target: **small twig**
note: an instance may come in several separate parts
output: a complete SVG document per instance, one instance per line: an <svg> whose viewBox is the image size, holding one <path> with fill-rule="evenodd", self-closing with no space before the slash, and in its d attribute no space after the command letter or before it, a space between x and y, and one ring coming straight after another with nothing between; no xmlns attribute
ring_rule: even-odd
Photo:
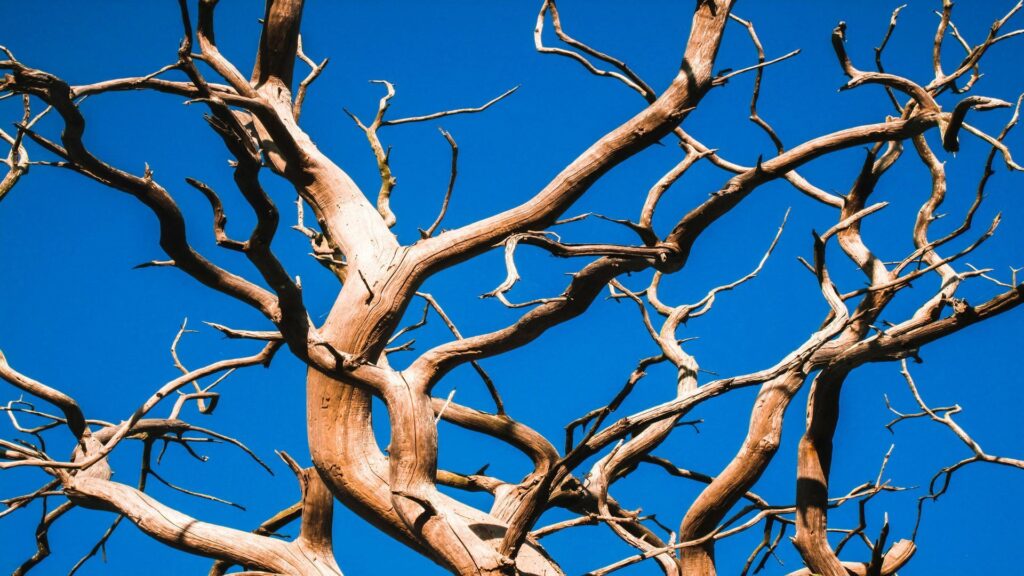
<svg viewBox="0 0 1024 576"><path fill-rule="evenodd" d="M441 134L447 141L451 149L451 164L449 180L440 211L434 222L425 231L421 229L420 232L421 237L425 239L431 237L440 225L447 211L456 180L457 174L458 147L457 144L449 132L439 128Z"/></svg>
<svg viewBox="0 0 1024 576"><path fill-rule="evenodd" d="M309 74L301 81L297 90L293 105L293 115L296 122L298 122L300 117L302 108L309 86L316 80L326 67L329 62L329 58L325 58L318 64L308 57L303 51L301 34L298 36L297 44L296 56L311 68Z"/></svg>
<svg viewBox="0 0 1024 576"><path fill-rule="evenodd" d="M453 388L447 397L445 402L437 413L435 417L435 425L439 423L445 411L451 403L453 399L456 392L456 389Z"/></svg>
<svg viewBox="0 0 1024 576"><path fill-rule="evenodd" d="M384 126L391 126L409 123L427 121L449 116L461 114L467 114L483 112L496 103L511 95L521 87L517 85L479 107L471 108L465 108L443 111L425 115L412 117L408 117L394 120L385 120L379 125Z"/></svg>

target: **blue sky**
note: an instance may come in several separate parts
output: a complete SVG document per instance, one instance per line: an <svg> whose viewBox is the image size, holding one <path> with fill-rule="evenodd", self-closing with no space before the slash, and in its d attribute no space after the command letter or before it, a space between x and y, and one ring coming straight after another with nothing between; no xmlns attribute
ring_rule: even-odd
<svg viewBox="0 0 1024 576"><path fill-rule="evenodd" d="M445 226L454 227L514 205L531 196L590 143L638 111L643 101L615 82L592 76L569 60L535 53L532 34L539 2L366 2L309 0L302 28L306 52L332 61L308 96L301 121L319 146L368 190L376 190L376 169L365 139L341 109L371 118L382 89L373 79L394 81L393 118L481 104L516 84L521 90L484 113L384 130L398 182L393 199L400 240L411 243L436 215L448 178L448 148L436 128L448 129L460 145L459 178ZM0 205L0 348L22 372L76 396L89 417L118 421L175 372L167 349L183 317L200 333L187 335L179 350L190 367L251 351L245 343L226 342L199 321L265 329L259 315L170 269L132 270L133 265L160 257L154 219L137 201L67 172L37 166ZM793 211L776 253L756 280L721 298L714 311L679 331L700 339L687 347L707 369L726 376L769 366L815 329L827 310L813 279L795 259L811 253L810 230L830 227L836 216L781 182L764 186L706 232L683 272L663 283L662 298L681 304L754 268L788 207ZM282 448L306 463L302 365L283 353L270 369L245 369L221 384L222 401L214 417L187 413L196 423L242 439L277 471L271 476L227 446L202 446L210 461L200 464L172 446L158 470L167 480L242 503L246 511L184 497L153 483L154 496L199 518L249 529L297 498L297 485L272 452ZM848 22L849 53L865 69L898 1L816 2L746 0L735 13L754 22L770 59L799 48L801 55L767 70L760 110L789 145L844 127L881 121L892 108L877 86L836 93L843 80L828 37L839 19ZM546 333L533 346L484 362L502 391L510 413L561 444L564 423L609 400L641 357L656 353L631 305L598 300L586 316ZM190 218L193 245L227 268L255 277L245 261L214 247L205 200L182 182L185 176L201 179L222 192L235 231L251 224L242 199L233 196L226 151L202 120L202 109L166 95L120 92L85 101L89 147L109 163L140 174L147 162ZM173 61L181 34L176 2L0 2L1 39L23 62L77 83L145 74ZM990 453L1021 456L1019 408L1024 397L1015 360L1023 344L1019 313L1010 313L926 348L913 372L930 404L963 406L959 421ZM832 483L836 495L874 477L889 444L896 444L886 475L900 487L924 485L934 470L967 454L947 430L921 420L903 423L890 435L883 394L909 412L915 406L894 364L864 366L845 386ZM1012 573L1024 503L1007 495L1024 479L1019 471L977 465L958 474L948 495L926 508L917 557L901 574ZM676 74L693 2L562 1L559 9L568 32L629 62L657 90ZM692 414L704 420L698 432L683 428L654 453L712 475L730 459L744 436L754 389L714 400ZM752 75L744 75L711 92L685 125L690 132L738 163L774 152L769 140L746 119ZM502 256L497 251L433 277L427 285L466 335L508 325L518 314L479 297L504 280ZM887 260L910 251L912 218L929 193L927 172L910 153L882 181L875 196L892 204L865 225L865 238ZM681 156L668 139L612 171L568 212L637 218L646 189ZM336 514L336 555L347 575L443 572L339 507ZM1022 181L998 162L978 222L1003 212L999 234L966 260L1008 279L1008 265L1021 265ZM108 545L108 563L93 559L80 574L129 574L142 562L151 576L203 572L210 562L161 547L126 524ZM939 2L914 1L905 9L887 52L887 69L924 82L931 78L931 45ZM612 490L618 499L675 527L700 486L644 468ZM469 473L490 462L490 473L515 478L529 463L505 446L441 425L441 466ZM606 529L592 526L556 535L544 542L569 574L585 572L633 553ZM35 574L65 574L113 517L76 509L51 528L52 555ZM988 146L965 134L957 158L945 154L951 190L936 232L954 228L971 200ZM304 237L283 229L274 246L292 274L301 275L308 307L315 318L326 313L338 286L309 256ZM242 69L251 68L263 7L254 2L223 2L218 11L218 38L222 51ZM517 261L524 279L509 296L519 300L557 294L580 263L522 249ZM755 491L776 503L793 500L796 443L803 429L803 395L788 412L782 448ZM661 233L727 179L727 174L699 164L665 196L654 225ZM1020 39L991 50L975 93L1013 101L1024 89L1019 71ZM10 570L31 553L37 506L0 520L0 573ZM856 175L864 151L854 149L811 164L801 171L823 189L843 193ZM869 509L872 535L888 511L894 538L910 537L918 489L878 497ZM978 42L1012 1L958 3L953 18L967 39ZM672 397L674 374L654 368L624 407L623 414ZM744 28L729 25L716 68L740 68L756 61ZM487 409L487 394L470 370L459 369L441 383L438 396L455 389L460 403ZM735 574L761 535L757 530L718 545L721 574ZM559 230L568 241L634 241L612 224L581 223ZM3 497L32 490L42 474L21 469L0 475ZM926 278L893 305L886 318L899 321L936 286ZM130 444L115 452L116 479L134 483L140 447ZM833 274L846 290L862 286L862 276L835 253ZM262 181L287 215L295 192L268 174ZM783 574L800 566L792 547L784 543L768 574ZM1006 109L972 117L974 124L995 133L1010 115ZM416 337L419 351L446 338L436 319ZM974 280L962 292L972 302L992 296L996 287ZM14 122L20 115L16 102L0 102L0 122ZM856 524L855 507L835 513L836 525ZM945 51L949 67L961 58L952 40ZM60 126L50 117L39 128L55 138ZM649 562L620 573L657 574ZM1024 149L1020 131L1007 140L1012 150ZM867 559L866 549L851 546L849 559ZM18 398L10 387L0 390L0 402ZM3 438L14 434L6 420L0 423ZM641 288L646 275L625 280Z"/></svg>

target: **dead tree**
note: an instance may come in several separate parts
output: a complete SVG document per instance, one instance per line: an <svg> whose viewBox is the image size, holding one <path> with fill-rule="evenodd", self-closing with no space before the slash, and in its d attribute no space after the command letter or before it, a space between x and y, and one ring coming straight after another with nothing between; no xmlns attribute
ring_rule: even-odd
<svg viewBox="0 0 1024 576"><path fill-rule="evenodd" d="M1020 170L1003 140L1016 122L1020 104L972 93L989 49L1024 32L1006 27L1022 6L1019 2L975 45L961 36L952 19L952 2L944 0L934 41L934 76L916 79L884 71L881 55L896 27L897 9L871 66L846 49L846 24L832 30L832 43L849 91L871 83L883 87L892 107L891 116L787 145L757 110L762 73L797 53L770 58L751 23L733 13L733 0L698 0L676 77L659 93L624 62L567 34L553 0L542 2L534 35L537 51L567 58L637 94L637 114L599 138L523 204L451 230L441 228L456 180L459 150L452 135L442 131L451 148L450 180L439 212L414 243L401 244L391 229L398 217L389 204L396 182L380 132L387 127L482 111L513 93L507 92L484 105L398 119L387 116L396 89L387 81L373 119L351 116L368 141L381 176L376 196L360 189L340 164L320 151L298 122L306 93L327 64L305 56L299 34L303 0L267 0L254 70L247 76L219 52L214 31L216 0L199 0L197 14L180 1L183 36L174 63L146 75L73 85L0 47L0 97L20 99L25 113L0 135L8 147L0 200L36 167L67 170L133 197L156 215L164 258L143 265L169 267L260 312L268 323L262 327L211 326L228 337L259 342L258 352L188 370L171 347L182 374L141 400L136 411L113 422L83 412L71 389L35 380L0 355L0 375L23 396L4 407L20 436L0 442L0 469L32 467L41 478L37 491L5 500L4 516L39 502L59 500L37 527L38 550L15 572L23 575L48 555L47 529L72 507L112 511L127 520L154 540L214 560L212 575L238 567L250 574L341 574L332 546L332 508L337 500L398 541L457 575L556 575L564 572L540 543L545 535L583 525L605 524L634 554L590 574L602 575L650 558L666 575L714 575L715 542L760 525L765 535L743 571L759 569L788 533L807 567L793 574L893 574L910 560L916 547L912 537L890 542L887 522L869 538L865 504L878 494L898 489L882 476L841 495L829 483L841 389L852 372L868 363L899 362L921 410L895 419L926 418L950 429L974 454L938 472L925 499L941 496L955 471L976 462L1023 468L1021 460L988 454L952 418L959 407L930 408L907 370L907 360L929 343L1006 312L1024 302L1024 284L963 264L964 258L994 234L998 218L976 230L973 219L996 167ZM658 288L664 276L687 274L688 256L702 234L762 186L779 179L835 213L808 242L807 281L816 282L828 311L794 350L759 371L707 378L677 333L683 323L709 313L718 297L757 276L776 244L772 242L755 270L690 304L676 304ZM250 532L192 519L146 494L147 479L162 480L149 463L157 440L189 446L185 434L245 445L185 419L182 409L195 403L200 415L212 411L219 394L199 380L270 362L277 353L290 353L307 365L309 468L282 454L299 482L302 499ZM217 245L247 257L261 279L249 280L214 263L188 243L184 216L169 188L148 169L137 174L95 155L86 144L88 124L79 103L121 90L172 94L206 110L206 120L232 156L234 183L257 220L246 238L230 237L220 193L196 178L187 181L210 202ZM510 416L480 361L529 345L544 332L579 316L604 294L635 308L654 345L616 396L568 425L564 447ZM550 229L567 222L566 211L612 168L661 141L679 144L679 163L650 188L643 203L606 218L635 232L636 243L568 243ZM728 466L713 474L690 471L652 453L696 407L741 388L757 388L746 437ZM420 291L425 280L501 246L508 276L489 296L524 313L511 324L489 333L463 334L434 297ZM749 115L778 149L775 156L741 164L704 144L684 126L706 95L740 73L756 76ZM879 181L899 161L922 162L930 174L930 193L909 230L914 249L893 261L881 257L861 235L862 224L887 205L870 199ZM298 231L308 237L313 257L341 282L333 306L323 321L310 317L300 284L271 249L282 218L259 178L264 170L291 184L298 196ZM611 486L642 464L654 465L705 488L665 536L651 518L633 513L611 495ZM534 469L521 479L439 470L437 426L441 420L508 444L529 457ZM795 480L795 502L776 504L750 492L779 449L784 415L799 390L810 388ZM523 245L582 263L559 294L522 303L507 297L519 278L514 257ZM661 197L698 162L722 170L721 186L664 230L651 224ZM826 191L798 173L805 163L858 146L868 150L845 194ZM943 153L957 151L961 138L981 138L991 150L975 191L947 191ZM677 375L674 398L628 415L619 409L649 366L672 365ZM465 364L477 371L494 399L486 410L433 395L443 377ZM423 352L403 369L392 368L387 356L411 348L396 341L436 317L451 331L451 340ZM716 74L716 57L727 25L744 27L757 61L743 68ZM107 455L131 439L144 446L140 480L135 486L113 480ZM948 192L973 195L974 201L957 228L941 236L930 229ZM909 317L881 324L887 306L916 280L938 282ZM828 540L830 509L845 503L859 503L862 521L835 547ZM825 254L846 258L863 272L863 287L838 287ZM391 445L382 452L371 426L371 399L384 401ZM990 134L968 123L969 117L1000 108L1009 118L1000 134ZM439 486L493 494L491 509L478 509L439 491ZM967 282L990 282L997 292L985 301L968 303L956 293ZM47 454L43 436L70 432L77 446L70 454ZM955 68L945 69L940 54L952 37L964 54ZM540 527L537 520L553 507L572 511L574 519ZM59 136L37 131L38 118L59 116ZM857 558L839 559L848 539L867 545ZM281 539L276 530L299 519L298 537ZM401 327L407 311L421 321Z"/></svg>

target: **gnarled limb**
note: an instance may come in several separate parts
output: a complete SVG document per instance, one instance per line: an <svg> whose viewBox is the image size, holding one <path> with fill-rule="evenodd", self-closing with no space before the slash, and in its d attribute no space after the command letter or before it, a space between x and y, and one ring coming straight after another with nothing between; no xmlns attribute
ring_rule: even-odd
<svg viewBox="0 0 1024 576"><path fill-rule="evenodd" d="M883 71L880 58L895 25L895 12L876 56L877 73L858 70L845 51L843 27L836 30L834 44L849 87L878 82L892 97L900 117L840 130L788 148L756 108L768 59L752 24L731 15L731 0L699 1L682 63L669 87L659 95L624 62L566 34L554 1L543 1L535 35L538 49L575 59L596 74L614 79L643 96L648 107L597 140L525 204L436 236L446 209L412 246L402 246L388 228L395 220L388 201L395 182L378 128L482 111L513 91L482 106L392 120L383 118L391 95L385 96L366 131L383 181L374 204L297 124L306 89L323 67L304 56L299 38L302 0L268 0L254 71L248 79L218 50L213 28L216 0L201 0L194 33L186 1L180 3L185 34L176 62L148 75L72 87L7 55L2 91L40 98L57 110L66 129L59 144L34 131L27 113L11 143L8 167L20 179L28 165L22 142L33 142L61 159L55 164L136 196L159 217L167 259L150 264L176 267L259 310L278 330L239 330L215 325L225 336L264 341L264 352L189 372L171 347L183 376L165 385L120 425L86 419L71 397L20 376L0 359L0 374L21 389L57 404L64 416L44 415L40 426L21 426L14 414L36 415L34 406L12 402L5 410L34 442L0 442L1 468L29 465L58 479L74 502L123 514L156 539L219 559L215 571L239 562L248 573L338 573L328 531L335 497L372 523L455 574L561 574L535 538L553 531L602 521L639 554L593 572L600 575L654 557L668 574L714 573L713 542L764 524L764 535L744 571L773 550L791 524L811 571L888 574L904 564L915 549L901 540L888 549L888 523L873 542L867 538L863 502L892 487L878 479L839 498L828 498L831 437L839 411L839 388L845 375L865 362L905 358L930 341L1014 308L1024 296L1016 280L1002 284L1007 291L976 307L955 296L959 284L990 271L957 272L955 263L992 235L994 226L966 248L943 255L938 250L963 235L976 212L995 153L1016 168L1003 136L993 137L963 122L967 111L1003 107L1005 102L975 96L960 99L948 113L937 105L942 92L968 90L980 74L980 57L993 45L1018 34L999 31L1018 6L994 25L985 43L972 48L955 28L946 2L932 49L934 78L927 84ZM295 506L267 522L261 534L245 534L182 516L129 487L111 481L106 457L123 438L144 441L143 474L152 474L148 459L154 441L176 442L197 457L190 443L217 438L241 443L180 420L188 401L197 400L202 415L211 412L218 394L197 383L198 378L268 359L284 344L307 366L307 426L313 469L292 465L304 488L300 539L287 543L269 537L277 525L301 515ZM670 307L661 279L682 270L703 234L759 187L784 178L815 200L839 209L838 223L814 239L813 272L830 313L803 343L764 370L701 382L697 360L676 336L681 325L710 311L718 295L754 277L765 262L737 281L720 285L693 304ZM232 155L236 188L257 218L247 239L228 236L223 197L205 184L190 181L210 202L218 244L246 255L268 289L233 275L197 254L186 241L183 215L148 167L140 177L108 165L85 149L79 97L129 90L168 92L208 107L212 126ZM534 429L506 414L495 385L476 361L525 346L546 331L586 312L607 286L615 297L633 299L660 354L642 362L610 402L569 425L586 427L581 440L568 435L564 455ZM686 514L679 534L663 539L644 523L657 519L628 511L610 494L613 483L634 471L696 406L742 387L761 385L744 442L733 461L716 477L697 475L671 465L665 468L708 485ZM511 254L517 244L529 244L559 256L589 259L561 294L530 303L533 308L504 329L465 337L429 294L422 321L400 330L399 323L421 286L435 274L504 243L508 252L508 278L492 295L502 298L518 277ZM543 231L560 219L605 173L671 133L680 140L684 156L646 195L637 223L605 216L637 233L642 246L596 241L575 244ZM878 179L900 158L907 138L932 175L932 189L913 227L914 250L890 269L861 238L861 223L886 204L868 204ZM711 88L745 71L755 73L749 116L771 139L778 155L746 166L730 162L678 127ZM315 257L342 282L322 327L307 314L300 287L270 249L279 216L259 177L264 166L290 183L300 198L298 230L310 239ZM928 230L946 193L945 171L924 137L937 127L947 149L956 148L958 131L973 132L993 147L976 199L958 230L934 240ZM808 430L801 448L797 505L772 506L749 492L778 447L785 406L816 370ZM528 455L534 468L520 480L437 469L439 420L494 437ZM715 193L683 215L664 238L654 231L655 213L666 190L700 159L734 174ZM849 193L843 197L817 188L794 172L812 160L865 143L872 146ZM676 366L675 394L667 401L606 423L621 406L649 364L664 360ZM494 415L431 396L442 377L467 362L476 368L495 401ZM860 499L861 524L841 533L867 543L872 558L861 564L840 562L828 542L827 510L840 503ZM412 347L394 340L423 324L431 307L440 315L455 340L433 347L402 371L392 369L387 355ZM758 63L732 72L712 74L727 20L743 24L757 52ZM875 325L889 302L912 281L935 272L941 284L907 321L884 328ZM845 256L863 272L869 286L841 293L825 263L825 245L835 235ZM67 461L49 455L42 434L66 424L80 445ZM440 493L439 484L494 494L494 506L485 513ZM391 431L389 448L379 449L371 421L372 396L383 400ZM968 55L947 74L941 63L942 42L952 32ZM579 517L538 531L539 515L553 507L565 507ZM158 402L191 382L196 390L180 394L167 419L146 417ZM633 292L618 280L622 274L655 270L647 290ZM548 15L563 48L547 48L541 39ZM10 509L57 493L44 489L12 500ZM297 58L313 69L293 94ZM224 84L206 81L193 60L208 64ZM444 207L451 195L456 173L454 139L448 139L454 153ZM300 212L307 204L316 217L316 227L307 227ZM188 82L162 79L172 70L186 74ZM592 465L588 476L572 476L585 461ZM893 96L898 90L911 98L901 105ZM729 517L741 498L751 503ZM650 309L665 318L656 329Z"/></svg>

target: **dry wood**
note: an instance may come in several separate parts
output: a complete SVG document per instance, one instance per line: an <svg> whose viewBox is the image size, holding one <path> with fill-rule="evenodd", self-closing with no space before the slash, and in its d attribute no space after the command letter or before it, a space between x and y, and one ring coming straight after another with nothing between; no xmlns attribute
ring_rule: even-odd
<svg viewBox="0 0 1024 576"><path fill-rule="evenodd" d="M753 23L732 13L734 0L698 0L675 77L660 94L624 61L568 34L555 0L542 0L533 37L538 52L564 57L640 96L644 105L630 118L598 138L523 204L447 231L442 227L457 182L459 149L452 134L439 130L451 150L449 176L439 211L412 245L403 245L391 230L398 218L390 202L397 183L382 129L485 111L514 94L515 87L482 105L401 118L386 118L396 88L381 79L384 92L369 123L350 113L369 144L381 181L374 196L362 191L339 163L323 154L298 122L304 103L329 60L313 61L301 48L302 0L267 0L254 68L247 76L218 50L215 32L217 0L200 0L194 24L191 3L179 0L183 38L173 63L145 75L76 86L24 62L0 45L0 97L22 99L14 131L0 131L5 151L0 200L13 193L34 166L63 168L133 197L156 215L164 258L139 265L171 267L261 313L268 326L245 330L207 322L227 338L262 342L261 351L189 370L179 353L185 322L170 345L174 364L182 374L141 399L138 410L114 423L89 417L72 393L19 372L0 352L0 377L26 396L2 406L20 437L0 441L0 469L26 467L43 478L37 490L5 499L0 518L41 501L45 507L35 533L36 549L14 573L25 574L50 554L49 528L71 508L102 509L118 516L72 572L101 551L124 518L157 542L214 560L211 576L238 566L247 574L341 575L331 529L334 504L346 506L394 539L455 574L470 576L560 576L564 571L538 539L580 526L603 524L625 544L622 560L589 572L599 576L650 559L668 576L712 576L717 542L755 527L763 532L742 573L763 569L788 532L806 567L791 574L894 575L918 551L914 540L891 535L887 517L878 526L867 505L879 494L904 490L883 479L889 451L876 478L837 497L830 478L843 384L863 364L898 361L920 412L898 413L891 424L925 418L946 427L972 454L935 473L918 508L946 493L955 472L977 461L1023 469L1021 460L987 453L953 418L960 406L929 407L906 367L924 345L1016 308L1024 301L1024 284L960 262L996 232L998 217L968 245L952 249L970 231L998 155L1009 170L1021 170L1005 138L1017 121L1023 96L996 137L966 122L968 116L1013 106L997 98L971 94L991 47L1024 33L1003 30L1024 1L993 23L982 43L969 44L954 22L953 2L943 0L932 45L932 77L915 79L885 71L881 57L897 29L897 7L874 54L874 70L859 69L847 47L845 22L832 31L832 46L849 91L869 83L882 86L896 114L788 145L758 111L774 66L799 66L798 49L771 59ZM799 345L760 371L709 378L680 332L696 319L710 317L717 298L758 277L778 244L786 217L758 262L692 304L670 304L661 281L682 272L705 232L757 190L778 179L835 212L811 240L811 270L827 312ZM153 447L174 445L203 461L193 446L206 440L230 443L270 470L246 444L188 420L212 414L225 393L219 383L236 369L268 363L283 348L305 363L309 467L281 452L300 489L300 499L250 532L193 519L147 494L148 477L191 496L233 506L228 500L172 483L175 476L154 470ZM564 449L507 412L497 385L480 362L528 345L540 335L585 313L604 291L637 307L654 354L640 360L615 396L565 425ZM228 271L190 245L186 219L169 187L148 168L134 174L99 157L88 146L82 100L120 91L162 92L207 109L207 122L232 156L234 191L215 190L195 177L186 180L210 205L216 246L245 255L259 281ZM679 466L653 453L703 403L744 387L758 387L745 436L728 465L711 475ZM514 322L491 332L465 335L423 284L438 273L499 247L504 247L507 277L488 295L523 313ZM747 115L776 149L773 157L735 163L681 127L707 94L746 72L754 77ZM916 157L928 172L929 192L908 230L914 249L895 262L884 261L860 231L887 203L870 201L878 182L906 154ZM679 142L682 157L648 189L632 220L588 213L566 219L566 212L611 170L670 135ZM313 255L341 284L324 319L310 317L299 279L290 274L271 246L281 223L277 207L260 182L273 175L285 181L296 193L297 230L309 240ZM533 466L521 479L487 475L488 461L474 472L438 469L438 427L451 424L505 443L525 455ZM615 495L615 483L643 468L648 463L703 488L687 509L672 511L680 527L669 529L654 515L631 511ZM929 142L952 152L974 135L991 148L971 204L956 229L939 236L931 229L950 190L943 161ZM780 448L787 409L806 384L810 388L795 477L795 503L773 504L752 491ZM561 292L517 304L507 296L520 278L516 250L536 250L583 262ZM664 197L700 162L726 172L719 186L662 232L654 226ZM869 147L845 194L825 191L797 173L812 160L859 146ZM590 216L626 226L639 238L639 244L566 242L549 228ZM493 413L461 404L454 387L445 399L433 396L444 376L469 363L494 401ZM672 395L630 415L619 413L649 368L661 362L675 367ZM728 23L744 27L757 61L716 75L716 60ZM127 441L141 441L144 452L136 487L114 481L108 455ZM412 333L439 316L452 338L420 353L401 371L387 357L413 351ZM923 276L938 279L938 288L918 299L912 315L878 328L890 303ZM229 237L223 194L237 193L256 218L248 237ZM957 294L961 286L980 277L1003 291L973 306ZM867 284L840 290L826 258L852 264ZM392 442L381 451L372 426L374 396L384 402ZM859 505L859 525L840 529L829 524L829 511L848 502ZM76 443L70 455L48 454L44 435L64 427ZM479 509L439 490L439 486L492 494L491 509ZM57 139L40 133L38 121L52 110L61 128ZM942 50L952 40L965 55L955 67L943 66ZM402 328L399 323L417 297L425 301L421 318ZM567 509L573 517L542 527L539 519L551 508ZM298 536L284 539L277 531L298 519ZM867 550L850 560L848 542L862 542ZM630 273L640 273L647 286L630 287ZM302 80L296 79L296 61L310 68ZM557 45L545 43L549 20ZM188 80L164 79L173 70Z"/></svg>

